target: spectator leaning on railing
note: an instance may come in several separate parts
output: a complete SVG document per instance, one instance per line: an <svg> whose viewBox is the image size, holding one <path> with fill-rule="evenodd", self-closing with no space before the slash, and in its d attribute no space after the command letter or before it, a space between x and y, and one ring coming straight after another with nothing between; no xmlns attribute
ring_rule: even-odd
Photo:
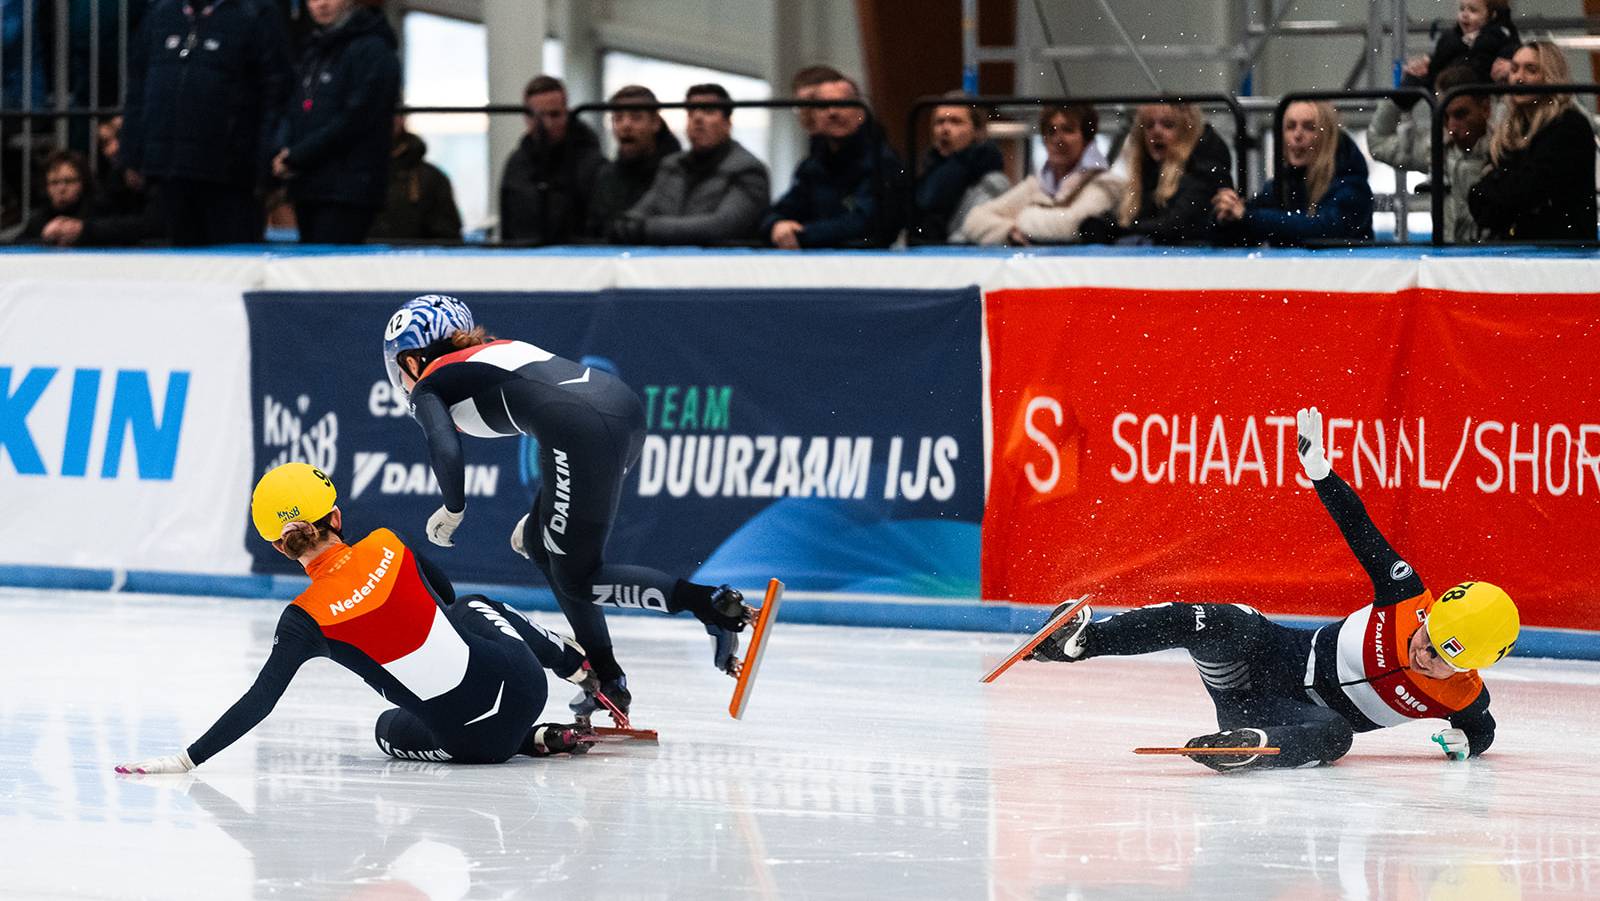
<svg viewBox="0 0 1600 901"><path fill-rule="evenodd" d="M770 181L767 167L730 136L732 107L725 104L731 99L726 89L716 83L690 86L684 99L693 105L687 110L688 149L663 159L649 190L627 213L613 221L607 236L616 243L702 245L755 239L770 196Z"/></svg>
<svg viewBox="0 0 1600 901"><path fill-rule="evenodd" d="M265 215L258 195L267 174L292 76L287 35L279 11L259 0L217 0L209 3L157 0L129 45L129 69L121 156L131 183L148 180L157 186L170 238L178 246L261 241Z"/></svg>
<svg viewBox="0 0 1600 901"><path fill-rule="evenodd" d="M1507 109L1488 139L1491 167L1471 190L1468 200L1472 215L1494 238L1519 241L1596 239L1595 137L1591 122L1567 94L1506 94ZM1560 48L1548 41L1532 41L1515 51L1510 81L1514 86L1568 83L1571 74Z"/></svg>
<svg viewBox="0 0 1600 901"><path fill-rule="evenodd" d="M1443 112L1446 131L1444 190L1444 233L1452 243L1475 243L1483 237L1484 231L1474 219L1468 205L1468 194L1483 174L1489 159L1487 134L1491 110L1490 98L1485 95L1462 95L1453 99ZM1398 168L1430 173L1432 161L1432 137L1429 123L1419 116L1405 112L1391 99L1379 102L1368 132L1368 147L1373 158ZM1455 65L1438 74L1434 87L1440 94L1478 81L1474 71L1466 65Z"/></svg>
<svg viewBox="0 0 1600 901"><path fill-rule="evenodd" d="M987 139L984 118L968 96L959 92L949 92L944 97L961 102L934 108L931 122L933 143L925 154L915 188L915 214L909 227L908 240L915 243L940 243L959 238L961 224L973 208L1004 193L1012 186L1003 171L1004 161L999 148Z"/></svg>
<svg viewBox="0 0 1600 901"><path fill-rule="evenodd" d="M604 162L597 135L588 125L571 117L564 85L556 78L541 74L530 81L523 91L527 132L505 164L500 191L501 240L508 242L558 245L582 235L590 196L598 171Z"/></svg>
<svg viewBox="0 0 1600 901"><path fill-rule="evenodd" d="M369 233L371 239L430 240L453 243L461 239L462 221L448 176L437 167L425 161L427 146L423 139L406 130L404 117L397 115L393 117L393 138L386 204Z"/></svg>
<svg viewBox="0 0 1600 901"><path fill-rule="evenodd" d="M617 145L616 158L601 165L589 201L587 233L594 237L605 237L613 221L630 209L649 189L664 158L682 147L655 108L650 109L613 110L610 115L613 135ZM648 87L629 84L615 92L608 101L613 104L658 103L657 97Z"/></svg>
<svg viewBox="0 0 1600 901"><path fill-rule="evenodd" d="M1079 230L1083 242L1158 244L1200 243L1209 240L1213 223L1209 202L1219 189L1232 187L1231 156L1225 143L1193 104L1147 104L1137 108L1132 129L1123 145L1122 155L1129 178L1118 206L1113 212L1086 220Z"/></svg>
<svg viewBox="0 0 1600 901"><path fill-rule="evenodd" d="M1358 145L1339 126L1338 114L1329 102L1291 102L1283 114L1281 140L1285 164L1282 182L1272 179L1246 204L1232 188L1221 189L1212 200L1220 240L1230 243L1296 245L1315 240L1372 241L1373 198L1368 182L1368 167Z"/></svg>
<svg viewBox="0 0 1600 901"><path fill-rule="evenodd" d="M287 181L301 243L361 244L387 197L393 110L398 100L400 76L396 37L381 12L355 5L355 0L308 0L307 8L316 27L308 37L298 67L298 86L287 108L285 138L273 161L273 175Z"/></svg>
<svg viewBox="0 0 1600 901"><path fill-rule="evenodd" d="M1098 114L1092 105L1075 103L1043 108L1038 122L1048 158L1039 171L999 197L978 205L967 215L961 229L966 242L989 245L1005 244L1064 243L1076 241L1083 221L1113 209L1126 187L1123 177L1110 171L1105 155L1093 144L1098 128Z"/></svg>
<svg viewBox="0 0 1600 901"><path fill-rule="evenodd" d="M899 234L903 214L903 167L871 117L860 106L844 105L816 109L817 134L811 140L810 155L797 166L790 190L775 202L761 226L773 245L779 248L889 246ZM816 100L856 101L861 96L853 80L843 79L818 85Z"/></svg>

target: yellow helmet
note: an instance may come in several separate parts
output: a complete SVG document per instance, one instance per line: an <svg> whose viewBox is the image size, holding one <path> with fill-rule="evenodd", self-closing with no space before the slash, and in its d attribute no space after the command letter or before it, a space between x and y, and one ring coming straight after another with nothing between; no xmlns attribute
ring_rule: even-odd
<svg viewBox="0 0 1600 901"><path fill-rule="evenodd" d="M291 462L276 467L265 474L257 483L251 499L251 515L257 532L270 543L281 538L283 526L292 521L315 522L328 514L336 504L337 494L331 479L320 470L305 463Z"/></svg>
<svg viewBox="0 0 1600 901"><path fill-rule="evenodd" d="M1494 664L1511 652L1519 635L1520 623L1517 608L1505 591L1488 582L1464 582L1443 593L1428 612L1427 623L1430 641L1440 656L1458 670L1481 669Z"/></svg>

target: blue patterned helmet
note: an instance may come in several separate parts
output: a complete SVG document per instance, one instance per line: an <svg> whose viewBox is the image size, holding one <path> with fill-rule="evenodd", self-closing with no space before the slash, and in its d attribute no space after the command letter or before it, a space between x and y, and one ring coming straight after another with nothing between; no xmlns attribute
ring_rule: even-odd
<svg viewBox="0 0 1600 901"><path fill-rule="evenodd" d="M384 360L389 379L396 388L405 390L398 355L405 351L422 349L459 331L470 331L474 326L473 316L469 308L458 299L444 295L423 295L406 302L391 317L384 331Z"/></svg>

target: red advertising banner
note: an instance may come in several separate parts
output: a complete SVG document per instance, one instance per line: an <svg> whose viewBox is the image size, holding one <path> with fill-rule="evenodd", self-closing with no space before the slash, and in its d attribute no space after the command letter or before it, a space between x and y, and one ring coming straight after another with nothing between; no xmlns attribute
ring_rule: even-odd
<svg viewBox="0 0 1600 901"><path fill-rule="evenodd" d="M1435 592L1470 578L1498 583L1517 600L1527 625L1600 630L1600 294L1531 296L1414 289L1384 295L1302 291L1161 291L1068 288L1001 290L987 295L994 464L982 535L983 597L1046 604L1089 591L1105 605L1126 606L1169 600L1249 603L1265 612L1341 616L1370 600L1370 584L1303 476L1295 451L1295 410L1313 404L1323 411L1333 468L1357 490L1377 525Z"/></svg>

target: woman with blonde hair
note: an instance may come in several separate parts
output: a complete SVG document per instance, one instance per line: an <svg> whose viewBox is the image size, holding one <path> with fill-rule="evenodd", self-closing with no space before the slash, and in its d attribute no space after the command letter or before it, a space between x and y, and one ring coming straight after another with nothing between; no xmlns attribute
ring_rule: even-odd
<svg viewBox="0 0 1600 901"><path fill-rule="evenodd" d="M1302 101L1289 104L1283 115L1280 138L1285 164L1282 181L1272 179L1247 203L1231 188L1223 188L1212 198L1212 207L1222 234L1238 243L1290 245L1316 240L1372 241L1373 200L1366 161L1355 141L1339 127L1339 116L1330 103Z"/></svg>
<svg viewBox="0 0 1600 901"><path fill-rule="evenodd" d="M1171 244L1205 241L1210 232L1209 199L1220 189L1232 186L1229 150L1193 104L1148 104L1139 107L1122 152L1129 180L1115 211L1086 221L1079 231L1084 242L1120 242Z"/></svg>
<svg viewBox="0 0 1600 901"><path fill-rule="evenodd" d="M1506 111L1489 138L1490 168L1471 190L1467 200L1475 221L1488 230L1491 237L1503 240L1594 240L1596 236L1595 136L1590 121L1568 94L1507 94ZM1532 41L1520 47L1512 57L1511 85L1561 84L1571 80L1567 62L1559 47L1548 41Z"/></svg>

